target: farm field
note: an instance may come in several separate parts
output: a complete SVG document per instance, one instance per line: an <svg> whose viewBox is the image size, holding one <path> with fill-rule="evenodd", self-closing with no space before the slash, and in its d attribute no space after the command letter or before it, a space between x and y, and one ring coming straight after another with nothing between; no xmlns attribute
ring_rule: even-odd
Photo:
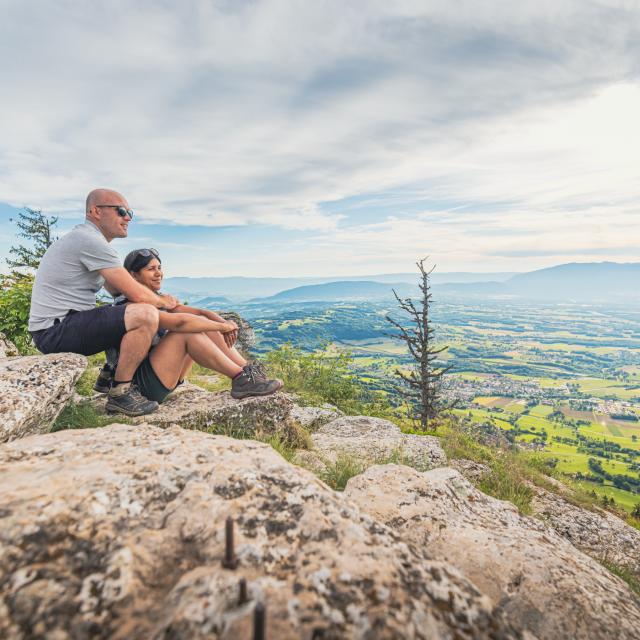
<svg viewBox="0 0 640 640"><path fill-rule="evenodd" d="M630 510L640 499L640 309L608 308L566 304L560 305L491 303L472 305L443 303L432 306L437 346L448 346L440 362L453 367L444 388L445 399L458 402L456 412L479 427L486 423L503 430L516 445L537 451L551 460L560 473L569 475L600 495L611 499ZM257 351L267 351L285 343L307 350L349 351L360 381L372 392L383 393L393 404L397 382L395 369L407 370L412 362L403 343L388 336L391 328L383 316L394 311L392 303L305 303L238 309L241 314L252 322L257 338Z"/></svg>

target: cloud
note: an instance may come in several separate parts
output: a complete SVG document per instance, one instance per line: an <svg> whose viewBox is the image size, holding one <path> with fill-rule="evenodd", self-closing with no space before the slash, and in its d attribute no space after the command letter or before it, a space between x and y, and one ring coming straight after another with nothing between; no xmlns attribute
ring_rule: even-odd
<svg viewBox="0 0 640 640"><path fill-rule="evenodd" d="M68 0L55 3L4 1L0 40L2 99L0 106L0 201L17 206L28 205L77 217L87 190L104 185L123 191L144 222L214 226L268 225L308 233L325 252L317 264L331 264L348 243L364 243L353 249L352 260L396 264L426 244L438 242L448 260L476 264L539 242L551 243L563 255L595 247L617 247L638 230L636 197L639 185L639 13L636 3L623 1L425 2L310 3L278 0L255 2L188 1L181 3L122 0L99 5ZM283 246L282 253L293 256L297 248ZM356 208L348 200L363 198ZM392 214L399 222L383 222Z"/></svg>

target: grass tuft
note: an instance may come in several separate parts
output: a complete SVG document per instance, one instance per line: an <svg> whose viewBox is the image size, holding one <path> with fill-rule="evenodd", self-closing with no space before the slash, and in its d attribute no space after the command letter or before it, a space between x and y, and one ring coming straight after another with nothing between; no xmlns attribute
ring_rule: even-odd
<svg viewBox="0 0 640 640"><path fill-rule="evenodd" d="M620 578L627 583L631 590L638 595L640 595L640 582L633 572L633 571L626 567L605 559L601 559L600 562L605 567L612 573Z"/></svg>
<svg viewBox="0 0 640 640"><path fill-rule="evenodd" d="M59 415L51 429L52 432L68 429L77 429L101 427L109 424L118 423L133 424L126 417L119 415L117 419L110 415L99 413L93 405L88 401L83 401L79 403L69 403Z"/></svg>

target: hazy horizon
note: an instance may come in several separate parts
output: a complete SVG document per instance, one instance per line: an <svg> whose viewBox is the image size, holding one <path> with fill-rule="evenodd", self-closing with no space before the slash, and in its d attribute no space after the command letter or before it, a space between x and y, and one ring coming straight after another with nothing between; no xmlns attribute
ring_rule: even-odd
<svg viewBox="0 0 640 640"><path fill-rule="evenodd" d="M636 115L640 110L640 6L623 0L459 3L441 1L384 3L372 0L353 6L334 0L319 5L282 0L163 3L121 0L105 5L4 1L0 38L2 101L0 105L0 267L17 238L9 220L25 205L59 217L61 234L83 220L84 197L98 185L122 191L137 214L127 239L113 243L122 256L135 247L150 246L160 249L167 276L342 277L414 271L414 261L428 254L440 272L524 272L571 262L636 262L640 243L640 123Z"/></svg>

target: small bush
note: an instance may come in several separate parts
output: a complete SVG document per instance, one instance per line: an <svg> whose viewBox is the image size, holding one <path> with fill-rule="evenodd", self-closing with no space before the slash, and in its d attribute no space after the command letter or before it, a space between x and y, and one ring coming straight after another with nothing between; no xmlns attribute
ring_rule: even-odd
<svg viewBox="0 0 640 640"><path fill-rule="evenodd" d="M38 353L27 328L30 310L33 275L0 275L0 331L15 344L21 354L28 355Z"/></svg>
<svg viewBox="0 0 640 640"><path fill-rule="evenodd" d="M343 452L338 455L335 461L327 463L325 469L318 475L328 486L337 491L343 491L349 479L364 472L367 466L361 459Z"/></svg>

